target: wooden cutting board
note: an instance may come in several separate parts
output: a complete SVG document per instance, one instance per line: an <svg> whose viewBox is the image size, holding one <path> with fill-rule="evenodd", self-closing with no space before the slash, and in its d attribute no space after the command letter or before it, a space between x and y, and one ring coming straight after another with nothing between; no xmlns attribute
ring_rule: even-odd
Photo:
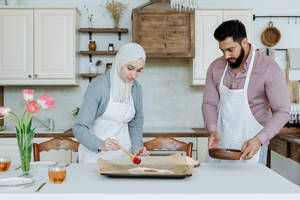
<svg viewBox="0 0 300 200"><path fill-rule="evenodd" d="M289 93L290 103L293 103L298 104L299 102L299 85L298 81L290 81L289 78L289 68L287 67L285 71L286 71L286 81Z"/></svg>

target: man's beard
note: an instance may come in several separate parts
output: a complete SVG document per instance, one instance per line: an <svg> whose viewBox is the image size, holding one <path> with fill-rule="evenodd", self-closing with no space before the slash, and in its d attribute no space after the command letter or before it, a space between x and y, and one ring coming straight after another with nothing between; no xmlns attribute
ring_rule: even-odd
<svg viewBox="0 0 300 200"><path fill-rule="evenodd" d="M243 48L241 48L241 51L239 57L237 58L235 63L230 62L228 58L227 60L229 64L230 66L230 67L234 69L239 67L243 59L245 52Z"/></svg>

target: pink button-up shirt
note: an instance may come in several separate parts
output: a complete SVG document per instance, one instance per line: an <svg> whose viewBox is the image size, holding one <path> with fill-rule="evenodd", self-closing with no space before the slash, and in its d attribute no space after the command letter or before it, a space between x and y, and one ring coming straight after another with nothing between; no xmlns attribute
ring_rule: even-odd
<svg viewBox="0 0 300 200"><path fill-rule="evenodd" d="M283 72L275 61L260 51L256 51L254 64L249 82L248 91L248 99L251 110L256 120L265 127L261 131L257 133L256 137L260 140L263 145L268 143L270 139L280 132L281 129L289 119L290 107L288 91ZM210 132L217 130L217 109L219 101L219 86L226 64L226 59L222 56L214 61L210 66L207 72L206 82L205 86L203 99L202 112L206 129ZM247 73L247 71L251 60L252 48L244 65L244 69L236 74L233 71L229 66L225 75L223 84L230 89L243 89Z"/></svg>

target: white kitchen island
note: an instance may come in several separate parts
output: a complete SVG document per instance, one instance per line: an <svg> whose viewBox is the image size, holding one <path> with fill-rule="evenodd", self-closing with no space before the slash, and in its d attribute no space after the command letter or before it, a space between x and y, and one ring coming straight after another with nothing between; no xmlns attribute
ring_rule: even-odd
<svg viewBox="0 0 300 200"><path fill-rule="evenodd" d="M11 189L0 189L0 199L12 200L16 199L29 200L56 200L60 199L65 200L107 200L112 199L121 200L128 199L132 200L141 199L145 200L176 199L184 200L193 199L244 199L282 199L280 200L300 199L300 187L290 182L265 166L258 164L247 164L240 161L230 163L202 163L200 167L196 168L196 172L192 176L181 179L152 179L130 178L111 178L96 174L93 172L99 168L94 164L73 164L67 168L67 180L62 184L51 184L48 179L47 168L35 168L30 171L34 174L35 184L27 188ZM22 172L11 170L8 172L0 173L0 178L14 176ZM48 182L38 194L34 192L42 182Z"/></svg>

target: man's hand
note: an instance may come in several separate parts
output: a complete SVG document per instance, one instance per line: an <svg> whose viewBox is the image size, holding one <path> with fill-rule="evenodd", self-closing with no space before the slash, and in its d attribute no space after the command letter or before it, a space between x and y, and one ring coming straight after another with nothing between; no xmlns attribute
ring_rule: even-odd
<svg viewBox="0 0 300 200"><path fill-rule="evenodd" d="M103 151L115 151L120 149L119 144L120 143L116 140L111 138L107 138L107 139L103 141L100 145L99 149Z"/></svg>
<svg viewBox="0 0 300 200"><path fill-rule="evenodd" d="M134 155L137 156L148 156L149 154L146 148L147 147L141 147L139 148L134 150Z"/></svg>
<svg viewBox="0 0 300 200"><path fill-rule="evenodd" d="M242 156L241 154L240 160L248 160L252 158L259 150L261 146L262 145L260 141L257 137L254 137L250 139L243 144L241 151L242 151Z"/></svg>
<svg viewBox="0 0 300 200"><path fill-rule="evenodd" d="M220 136L216 131L214 131L210 133L210 136L208 140L208 147L209 149L213 148L217 148L220 143L221 143Z"/></svg>

